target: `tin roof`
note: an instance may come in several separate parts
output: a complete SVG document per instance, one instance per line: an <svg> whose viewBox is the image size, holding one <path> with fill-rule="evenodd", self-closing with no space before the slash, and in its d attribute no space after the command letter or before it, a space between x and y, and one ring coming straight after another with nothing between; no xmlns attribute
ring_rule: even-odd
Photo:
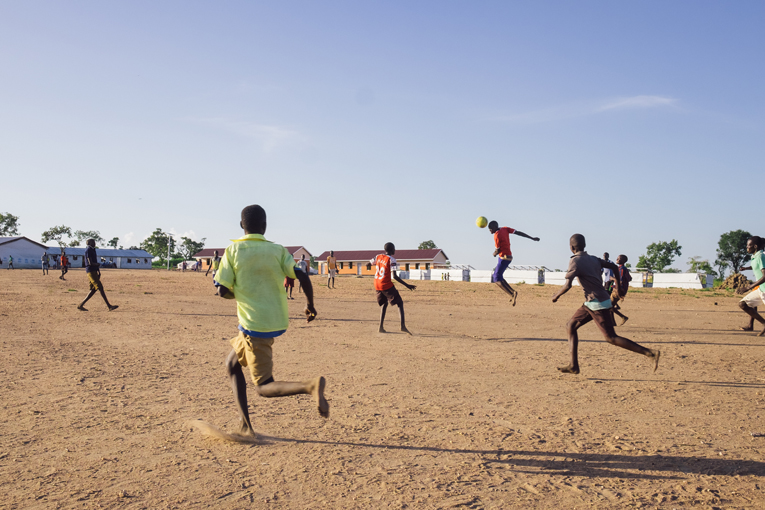
<svg viewBox="0 0 765 510"><path fill-rule="evenodd" d="M418 250L414 249L406 250L407 249L396 250L394 257L397 260L433 260L437 257L439 253L443 253L444 257L448 260L448 257L443 250L438 248L434 249ZM375 256L384 252L381 248L377 250L366 250L344 251L335 250L334 253L337 261L367 261L373 259ZM329 256L329 250L316 257L316 260L323 261Z"/></svg>

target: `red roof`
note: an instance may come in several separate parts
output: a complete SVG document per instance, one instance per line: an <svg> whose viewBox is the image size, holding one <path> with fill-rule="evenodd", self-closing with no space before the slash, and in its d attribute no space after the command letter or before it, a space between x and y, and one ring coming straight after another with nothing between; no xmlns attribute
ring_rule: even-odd
<svg viewBox="0 0 765 510"><path fill-rule="evenodd" d="M433 260L440 253L444 251L437 248L436 249L416 250L396 250L394 257L398 260ZM367 261L373 259L375 256L384 252L384 250L380 249L378 250L334 251L337 261ZM329 251L325 251L315 259L319 261L325 261L329 255ZM444 257L448 260L448 256L444 253Z"/></svg>
<svg viewBox="0 0 765 510"><path fill-rule="evenodd" d="M226 248L206 248L193 255L192 258L210 258L214 256L214 251L218 251L219 256L222 256ZM303 246L284 246L292 256L301 248L305 249ZM310 252L306 249L306 250L311 257Z"/></svg>

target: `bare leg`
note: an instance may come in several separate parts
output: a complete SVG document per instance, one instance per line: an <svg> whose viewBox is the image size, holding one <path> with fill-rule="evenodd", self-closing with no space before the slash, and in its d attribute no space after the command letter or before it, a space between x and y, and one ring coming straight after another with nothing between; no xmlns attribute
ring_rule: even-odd
<svg viewBox="0 0 765 510"><path fill-rule="evenodd" d="M380 320L378 332L381 333L386 333L383 326L384 321L388 304L387 301L382 305L381 310Z"/></svg>
<svg viewBox="0 0 765 510"><path fill-rule="evenodd" d="M512 306L515 306L517 298L517 292L503 279L495 283L512 298Z"/></svg>
<svg viewBox="0 0 765 510"><path fill-rule="evenodd" d="M755 322L754 316L750 315L748 324L749 325L740 327L741 331L754 331L754 320ZM749 307L755 312L757 312L757 307Z"/></svg>
<svg viewBox="0 0 765 510"><path fill-rule="evenodd" d="M100 288L99 286L99 291L105 303L106 303L109 310L110 311L114 310L115 309L119 307L117 306L111 305L108 300L106 296L105 291L102 286Z"/></svg>
<svg viewBox="0 0 765 510"><path fill-rule="evenodd" d="M628 317L620 312L618 308L615 307L613 310L613 313L619 316L622 320L620 325L624 325L628 319ZM616 325L615 323L615 319L614 321L614 325Z"/></svg>
<svg viewBox="0 0 765 510"><path fill-rule="evenodd" d="M281 382L274 381L258 386L257 390L260 395L267 398L281 397L302 394L308 394L313 396L316 403L320 416L327 418L329 415L329 405L325 398L324 393L326 382L325 377L318 377L312 380L303 382Z"/></svg>
<svg viewBox="0 0 765 510"><path fill-rule="evenodd" d="M246 381L237 357L236 351L233 348L226 360L226 369L231 381L231 384L234 395L235 401L240 417L240 428L239 433L254 436L256 435L252 427L249 416L246 389Z"/></svg>
<svg viewBox="0 0 765 510"><path fill-rule="evenodd" d="M754 329L753 326L755 320L761 324L765 325L765 319L758 313L757 308L751 307L743 302L739 302L739 307L746 313L750 316L750 323L752 326L752 330ZM757 335L760 336L765 336L765 328Z"/></svg>
<svg viewBox="0 0 765 510"><path fill-rule="evenodd" d="M88 294L83 301L77 308L77 309L82 311L86 311L88 310L84 308L85 303L91 298L95 295L96 290L92 288L91 288Z"/></svg>
<svg viewBox="0 0 765 510"><path fill-rule="evenodd" d="M571 360L570 364L565 367L559 367L558 370L564 373L580 374L580 370L578 362L578 335L577 330L582 324L577 321L569 321L566 326L568 334L569 347Z"/></svg>
<svg viewBox="0 0 765 510"><path fill-rule="evenodd" d="M412 335L412 333L406 328L405 321L405 315L403 303L401 303L397 306L399 306L400 320L400 330L410 335Z"/></svg>
<svg viewBox="0 0 765 510"><path fill-rule="evenodd" d="M654 371L657 371L660 354L660 351L648 349L626 338L618 336L606 337L607 341L612 344L635 353L641 354L653 359L654 359Z"/></svg>

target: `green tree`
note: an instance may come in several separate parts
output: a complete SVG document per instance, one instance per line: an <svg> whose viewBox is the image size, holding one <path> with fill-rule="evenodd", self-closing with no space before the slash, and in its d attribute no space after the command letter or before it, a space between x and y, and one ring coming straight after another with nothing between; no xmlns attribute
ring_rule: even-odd
<svg viewBox="0 0 765 510"><path fill-rule="evenodd" d="M206 238L202 238L201 242L196 242L191 239L187 237L181 237L181 242L178 248L178 251L185 261L191 259L193 255L204 249Z"/></svg>
<svg viewBox="0 0 765 510"><path fill-rule="evenodd" d="M707 259L703 259L699 256L694 256L689 258L688 263L690 267L688 271L690 273L705 273L717 279L717 273L713 269L710 263Z"/></svg>
<svg viewBox="0 0 765 510"><path fill-rule="evenodd" d="M72 233L71 228L67 226L61 225L49 229L42 233L41 238L43 243L46 243L50 241L55 241L63 251L66 247L67 243L63 238L72 238Z"/></svg>
<svg viewBox="0 0 765 510"><path fill-rule="evenodd" d="M436 249L437 247L433 240L427 240L429 241L424 241L419 244L418 249L419 250Z"/></svg>
<svg viewBox="0 0 765 510"><path fill-rule="evenodd" d="M171 234L165 232L160 228L156 228L152 234L141 242L140 247L151 254L162 262L167 261L168 249L168 242L170 242L170 251L172 252L175 246L174 240ZM171 253L171 258L175 254Z"/></svg>
<svg viewBox="0 0 765 510"><path fill-rule="evenodd" d="M18 217L9 213L0 213L0 236L18 236Z"/></svg>
<svg viewBox="0 0 765 510"><path fill-rule="evenodd" d="M715 263L720 269L720 278L724 278L724 270L730 267L733 273L738 273L743 263L748 257L746 250L746 243L751 234L744 230L736 230L727 232L721 235L718 244L718 248L716 251L717 258Z"/></svg>
<svg viewBox="0 0 765 510"><path fill-rule="evenodd" d="M672 264L676 256L680 256L682 248L674 238L671 242L658 242L647 245L646 254L640 256L637 266L640 268L645 268L652 271L660 272Z"/></svg>
<svg viewBox="0 0 765 510"><path fill-rule="evenodd" d="M119 241L119 238L117 237L113 237L109 242L108 240L107 245L113 247L111 248L117 249Z"/></svg>
<svg viewBox="0 0 765 510"><path fill-rule="evenodd" d="M73 239L70 241L69 246L74 247L79 246L89 239L94 239L96 246L104 245L104 240L98 231L87 231L77 230L72 235Z"/></svg>

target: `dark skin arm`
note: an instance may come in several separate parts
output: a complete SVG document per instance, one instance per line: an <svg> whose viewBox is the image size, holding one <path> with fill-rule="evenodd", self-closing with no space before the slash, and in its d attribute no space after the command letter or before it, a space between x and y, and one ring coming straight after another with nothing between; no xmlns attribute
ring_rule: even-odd
<svg viewBox="0 0 765 510"><path fill-rule="evenodd" d="M392 271L392 277L398 282L405 287L410 290L415 290L416 286L415 285L411 285L403 281L398 275L396 271Z"/></svg>
<svg viewBox="0 0 765 510"><path fill-rule="evenodd" d="M603 260L601 258L601 266L611 270L613 275L619 275L619 269L617 265L612 262ZM621 295L620 283L619 278L611 278L612 281L614 281L614 287L617 292Z"/></svg>
<svg viewBox="0 0 765 510"><path fill-rule="evenodd" d="M553 303L557 302L558 299L572 288L572 285L573 279L566 279L566 282L558 292L553 296L552 301Z"/></svg>

